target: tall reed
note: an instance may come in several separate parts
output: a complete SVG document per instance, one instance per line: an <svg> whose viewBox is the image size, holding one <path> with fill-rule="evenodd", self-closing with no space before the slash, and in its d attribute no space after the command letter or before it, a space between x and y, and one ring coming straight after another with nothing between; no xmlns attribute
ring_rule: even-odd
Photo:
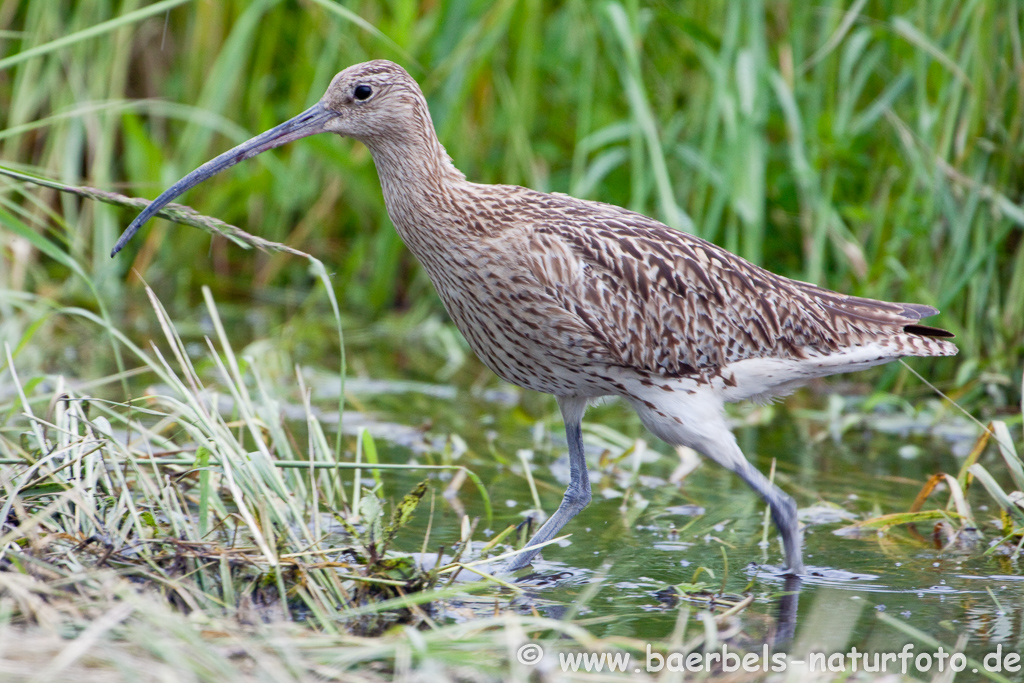
<svg viewBox="0 0 1024 683"><path fill-rule="evenodd" d="M961 381L981 366L1003 372L1019 365L1024 351L1024 210L1020 208L1024 57L1022 53L1022 2L940 0L911 2L754 0L741 3L585 2L369 2L251 0L63 3L58 13L50 0L26 0L0 9L0 152L5 164L64 182L149 197L212 155L299 112L319 97L333 73L350 64L377 56L400 61L423 83L442 140L469 178L569 192L647 212L787 275L867 296L927 302L944 309L936 323L956 330L962 349ZM316 255L337 268L334 281L347 311L366 314L438 301L388 223L372 161L362 146L325 137L306 140L233 169L192 192L183 201L248 231ZM111 263L106 254L130 212L1 180L3 288L123 301L124 275L134 267L162 293L174 288L183 269L194 270L196 280L233 296L251 287L311 288L302 263L279 254L253 257L199 232L160 223L149 228L132 253ZM11 215L43 235L90 272L97 292L89 294L65 264L11 236ZM954 374L955 364L943 363L936 371Z"/></svg>

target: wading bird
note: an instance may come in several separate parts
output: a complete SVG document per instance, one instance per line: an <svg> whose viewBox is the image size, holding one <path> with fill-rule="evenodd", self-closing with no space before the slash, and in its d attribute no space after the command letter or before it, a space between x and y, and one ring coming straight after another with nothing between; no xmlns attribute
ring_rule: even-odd
<svg viewBox="0 0 1024 683"><path fill-rule="evenodd" d="M361 141L370 149L379 175L387 210L400 236L426 270L453 321L483 363L509 383L555 396L565 422L572 478L560 506L531 539L530 546L549 541L592 499L580 426L588 402L610 394L628 400L649 430L670 444L688 446L737 474L766 502L783 541L787 573L804 572L796 503L745 459L727 423L723 403L748 399L760 402L787 393L811 378L863 369L905 356L949 356L958 352L949 332L918 323L938 310L926 305L884 302L845 295L775 275L708 242L616 206L512 186L468 182L438 141L424 96L414 79L396 63L379 60L354 65L336 75L321 100L303 113L204 164L165 191L131 223L112 250L115 255L146 221L174 198L217 173L265 151L316 133L329 132ZM537 549L519 554L508 569L528 566Z"/></svg>

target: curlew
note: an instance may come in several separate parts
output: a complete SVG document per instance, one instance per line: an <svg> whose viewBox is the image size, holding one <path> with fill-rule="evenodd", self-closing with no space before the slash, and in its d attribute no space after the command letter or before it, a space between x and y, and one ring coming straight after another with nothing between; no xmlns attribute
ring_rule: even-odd
<svg viewBox="0 0 1024 683"><path fill-rule="evenodd" d="M729 428L723 404L743 400L763 401L787 393L812 378L864 369L905 356L945 356L957 353L949 332L918 323L938 311L927 305L885 302L848 296L771 273L711 243L616 206L513 186L474 184L458 171L436 136L426 102L416 81L399 65L379 59L349 67L335 76L322 99L305 112L209 161L166 190L131 223L113 249L112 256L168 202L209 177L259 153L316 133L329 132L357 139L369 147L379 175L387 210L402 239L426 270L452 319L478 357L501 378L524 388L555 395L564 420L569 451L571 479L561 504L530 541L531 546L550 540L592 500L580 424L588 403L602 396L620 396L634 408L647 429L670 444L688 446L740 476L766 502L782 540L787 573L804 573L796 503L747 460ZM508 570L528 566L537 549L518 555Z"/></svg>

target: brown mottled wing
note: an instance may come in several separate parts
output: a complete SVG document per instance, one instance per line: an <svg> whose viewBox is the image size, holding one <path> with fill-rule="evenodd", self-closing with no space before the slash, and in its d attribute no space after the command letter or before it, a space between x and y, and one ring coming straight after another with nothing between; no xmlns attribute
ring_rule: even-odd
<svg viewBox="0 0 1024 683"><path fill-rule="evenodd" d="M567 207L564 216L551 213L534 225L527 250L536 278L561 307L583 322L618 364L664 375L679 376L711 370L731 362L754 357L801 358L810 350L826 353L896 333L935 310L923 305L889 303L847 296L770 273L710 243L672 229L652 219L608 205L560 197ZM938 336L943 331L919 326L905 331Z"/></svg>

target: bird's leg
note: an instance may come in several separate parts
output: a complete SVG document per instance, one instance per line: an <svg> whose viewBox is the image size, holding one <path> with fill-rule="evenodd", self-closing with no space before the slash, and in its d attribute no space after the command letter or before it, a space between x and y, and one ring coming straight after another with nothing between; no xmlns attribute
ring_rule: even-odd
<svg viewBox="0 0 1024 683"><path fill-rule="evenodd" d="M786 574L797 575L804 573L802 558L801 541L796 503L793 499L770 481L743 457L729 462L726 466L740 476L764 501L768 505L772 519L782 538L786 562Z"/></svg>
<svg viewBox="0 0 1024 683"><path fill-rule="evenodd" d="M672 400L654 409L655 400L665 398L657 393L648 398L631 396L630 401L646 427L659 437L670 444L687 446L700 452L705 456L740 476L768 505L775 525L782 537L788 574L798 575L804 572L801 554L801 540L796 505L793 499L772 483L746 459L725 419L724 407L719 396L710 393L690 391L673 393Z"/></svg>
<svg viewBox="0 0 1024 683"><path fill-rule="evenodd" d="M559 397L558 401L565 425L569 450L570 466L570 482L562 501L555 512L529 541L528 546L544 543L555 537L572 518L588 505L592 498L584 452L581 423L587 402L585 398L572 397L568 398ZM529 565L538 552L538 548L515 556L507 571L515 571Z"/></svg>

